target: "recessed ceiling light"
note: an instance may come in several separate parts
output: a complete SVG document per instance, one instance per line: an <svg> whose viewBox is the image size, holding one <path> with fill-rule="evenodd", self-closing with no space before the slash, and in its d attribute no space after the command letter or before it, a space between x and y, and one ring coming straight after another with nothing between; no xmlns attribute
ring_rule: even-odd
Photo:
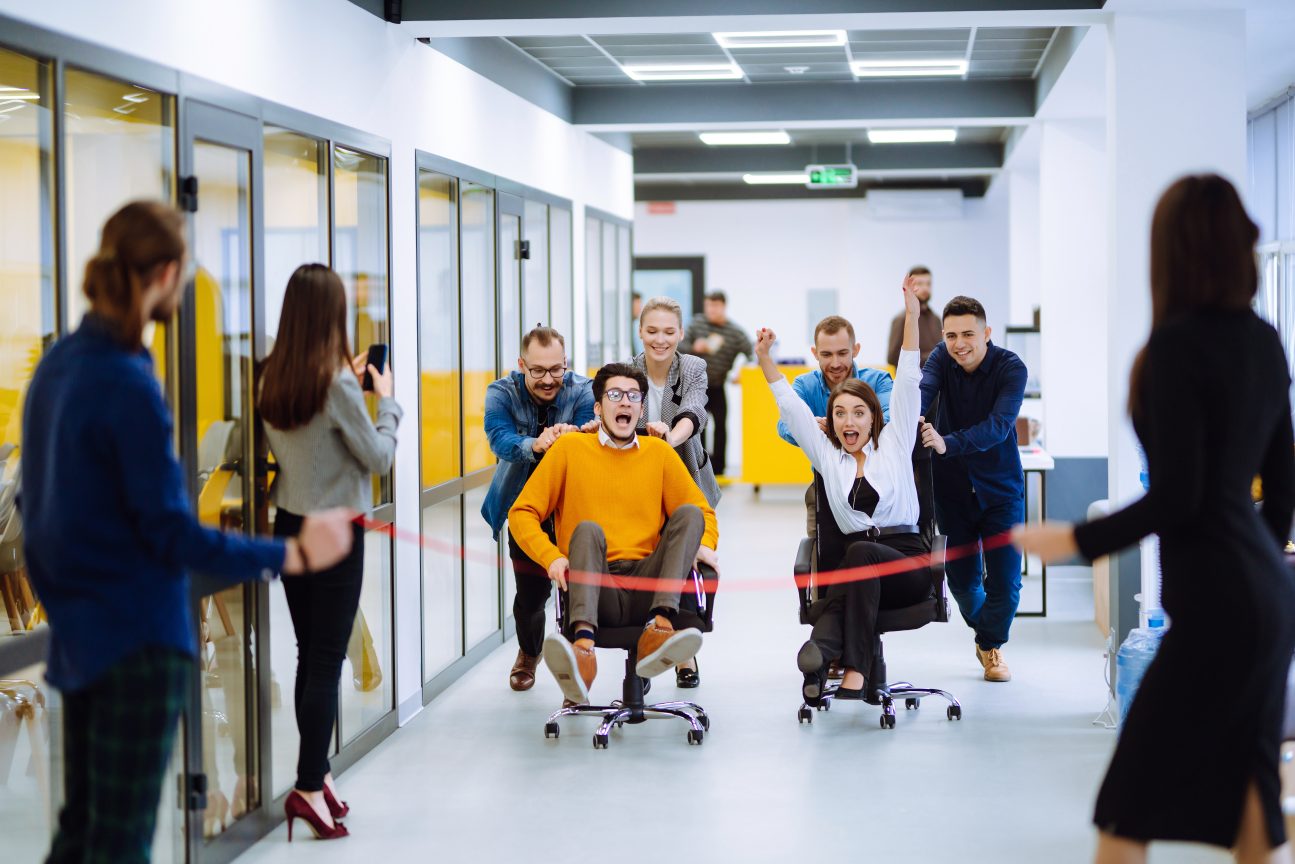
<svg viewBox="0 0 1295 864"><path fill-rule="evenodd" d="M799 65L797 66L785 66L784 68L787 73L794 75L800 75L805 73L811 67L804 65Z"/></svg>
<svg viewBox="0 0 1295 864"><path fill-rule="evenodd" d="M713 63L711 64L630 64L622 65L623 71L634 80L648 82L701 80L735 80L743 78L743 71L734 63Z"/></svg>
<svg viewBox="0 0 1295 864"><path fill-rule="evenodd" d="M714 37L721 46L730 49L753 48L829 47L842 46L846 41L846 34L844 30L804 30L800 31L758 31L713 33Z"/></svg>
<svg viewBox="0 0 1295 864"><path fill-rule="evenodd" d="M804 172L790 173L748 173L743 175L743 181L748 184L753 185L805 185L809 179L808 174Z"/></svg>
<svg viewBox="0 0 1295 864"><path fill-rule="evenodd" d="M710 146L747 145L786 145L791 143L791 137L784 131L776 131L746 132L707 132L699 133L699 137L702 142Z"/></svg>
<svg viewBox="0 0 1295 864"><path fill-rule="evenodd" d="M854 75L858 77L920 77L943 76L961 76L966 74L969 65L965 59L923 59L921 60L854 60L851 65Z"/></svg>
<svg viewBox="0 0 1295 864"><path fill-rule="evenodd" d="M953 128L929 128L925 129L891 129L869 130L867 134L871 144L927 143L951 143L956 141L957 135L957 130Z"/></svg>

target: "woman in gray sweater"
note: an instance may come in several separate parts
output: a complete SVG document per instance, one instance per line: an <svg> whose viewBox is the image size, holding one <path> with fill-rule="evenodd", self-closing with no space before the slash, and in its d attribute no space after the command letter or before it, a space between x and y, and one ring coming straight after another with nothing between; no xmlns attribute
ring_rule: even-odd
<svg viewBox="0 0 1295 864"><path fill-rule="evenodd" d="M340 505L365 513L372 508L372 476L391 470L401 409L392 397L393 383L389 365L382 373L367 363L367 353L352 359L347 334L348 309L344 286L338 275L324 264L299 266L288 282L277 338L262 375L258 406L279 471L272 494L277 507L275 535L288 537L297 532L303 513ZM317 837L328 839L348 835L340 820L349 809L337 796L327 759L339 696L340 673L360 598L364 558L364 527L355 523L353 551L340 564L290 587L285 580L285 594L299 645L294 700L300 743L296 785L284 804L290 825L295 818L304 818ZM370 418L360 386L366 370L378 399L376 422Z"/></svg>

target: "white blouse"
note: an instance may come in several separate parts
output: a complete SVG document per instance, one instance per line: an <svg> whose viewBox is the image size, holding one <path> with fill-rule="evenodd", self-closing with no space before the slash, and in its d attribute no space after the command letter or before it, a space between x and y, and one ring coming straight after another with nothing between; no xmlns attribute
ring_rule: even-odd
<svg viewBox="0 0 1295 864"><path fill-rule="evenodd" d="M849 496L856 479L857 463L853 456L836 447L820 428L811 410L784 378L770 384L782 418L817 472L822 475L832 513L841 532L850 534L876 528L918 524L919 506L912 459L920 407L921 370L918 350L901 351L890 401L890 422L883 427L879 442L870 441L862 448L867 457L862 475L878 494L879 502L872 516L851 506Z"/></svg>

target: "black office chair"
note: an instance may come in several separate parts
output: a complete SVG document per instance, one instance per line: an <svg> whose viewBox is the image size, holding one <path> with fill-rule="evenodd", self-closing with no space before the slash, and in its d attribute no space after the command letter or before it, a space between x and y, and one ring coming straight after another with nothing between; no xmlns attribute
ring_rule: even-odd
<svg viewBox="0 0 1295 864"><path fill-rule="evenodd" d="M946 538L936 533L935 525L930 453L921 446L920 435L914 453L914 468L920 508L919 527L930 551L931 595L921 603L897 609L881 609L878 616L871 673L867 675L866 702L883 708L879 723L883 729L894 728L896 722L895 701L903 698L906 709L917 710L923 697L940 697L949 701L945 716L950 720L961 720L962 706L952 694L942 689L918 687L906 681L887 683L886 667L881 636L887 632L917 629L931 622L947 623L949 610L944 573ZM817 544L829 543L841 536L828 507L823 478L815 471L817 539L801 539L795 564L801 624L812 625L824 609L827 600L820 598L813 578L819 560L826 560ZM815 707L822 712L830 709L831 699L840 685L828 684ZM797 714L800 723L812 723L813 715L808 702L803 702Z"/></svg>
<svg viewBox="0 0 1295 864"><path fill-rule="evenodd" d="M687 743L701 745L710 726L709 718L702 706L690 701L670 701L646 704L644 698L651 683L636 673L638 642L644 627L640 625L602 628L597 629L595 647L627 650L622 698L606 706L582 705L561 708L549 717L544 729L545 738L560 736L558 720L563 717L601 715L603 721L592 737L595 750L608 748L610 729L642 723L648 719L676 717L688 721L690 727L687 734ZM691 572L689 585L681 597L680 609L674 622L677 629L695 627L704 633L712 632L713 626L714 604L718 575L713 569L703 566L701 574L696 568ZM556 604L558 633L569 634L567 593L559 590Z"/></svg>

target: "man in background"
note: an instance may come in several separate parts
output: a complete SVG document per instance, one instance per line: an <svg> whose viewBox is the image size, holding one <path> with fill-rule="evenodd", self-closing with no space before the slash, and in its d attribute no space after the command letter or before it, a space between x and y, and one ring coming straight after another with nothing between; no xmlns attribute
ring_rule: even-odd
<svg viewBox="0 0 1295 864"><path fill-rule="evenodd" d="M926 266L916 265L909 270L908 275L914 277L921 306L918 324L920 360L924 365L932 351L943 340L940 317L928 306L931 296L932 277L931 272ZM902 310L892 321L888 343L887 362L893 367L897 366L903 332L905 314Z"/></svg>
<svg viewBox="0 0 1295 864"><path fill-rule="evenodd" d="M713 444L711 452L714 473L718 478L726 472L727 408L725 384L739 354L752 358L752 343L744 330L727 317L726 295L720 291L706 293L703 314L694 316L685 333L680 349L702 357L706 361L708 382L707 397L707 409L713 419Z"/></svg>

